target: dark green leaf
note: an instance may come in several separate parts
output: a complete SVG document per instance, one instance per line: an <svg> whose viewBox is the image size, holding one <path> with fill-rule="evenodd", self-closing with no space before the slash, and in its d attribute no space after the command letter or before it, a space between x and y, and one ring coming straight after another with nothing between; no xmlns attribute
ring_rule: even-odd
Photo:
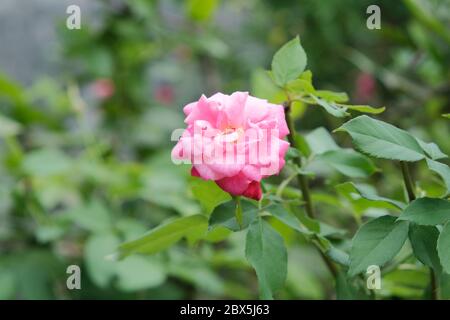
<svg viewBox="0 0 450 320"><path fill-rule="evenodd" d="M450 274L450 224L448 221L444 227L438 239L437 249L441 264L447 274Z"/></svg>
<svg viewBox="0 0 450 320"><path fill-rule="evenodd" d="M409 231L409 237L414 253L418 260L422 262L423 264L432 268L439 273L441 268L437 251L437 241L439 236L439 232L437 228L433 226L423 226L415 224L411 224Z"/></svg>
<svg viewBox="0 0 450 320"><path fill-rule="evenodd" d="M450 218L450 201L445 200L436 198L420 198L415 200L408 205L398 219L411 221L421 225L436 225L446 223Z"/></svg>
<svg viewBox="0 0 450 320"><path fill-rule="evenodd" d="M260 289L260 295L261 299L272 299L274 293L282 287L285 281L287 272L287 252L282 237L265 221L260 217L250 225L247 235L245 252L248 260L255 270L257 275Z"/></svg>
<svg viewBox="0 0 450 320"><path fill-rule="evenodd" d="M381 121L373 119L367 116L363 115L349 121L339 128L338 131L345 131L350 134L357 149L369 155L380 158L404 161L417 161L425 158L426 154L415 138L407 132L396 127Z"/></svg>
<svg viewBox="0 0 450 320"><path fill-rule="evenodd" d="M233 231L237 231L242 230L236 218L236 205L234 201L230 201L225 203L224 203L215 208L210 217L209 222L209 227L211 228L221 226L225 227ZM243 211L242 229L246 229L251 222L257 217L258 212L258 208L257 208L247 201L241 200Z"/></svg>
<svg viewBox="0 0 450 320"><path fill-rule="evenodd" d="M387 262L391 260L401 249L408 235L408 223L403 221L397 222L395 217L391 216L382 216L363 225L358 231L353 239L350 257L350 262L349 275L353 276L361 272L365 272L369 266L374 265L381 267Z"/></svg>

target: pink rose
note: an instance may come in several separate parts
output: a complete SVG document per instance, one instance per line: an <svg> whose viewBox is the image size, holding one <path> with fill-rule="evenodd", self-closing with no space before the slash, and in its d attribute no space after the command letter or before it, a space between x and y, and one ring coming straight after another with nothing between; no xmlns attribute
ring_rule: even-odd
<svg viewBox="0 0 450 320"><path fill-rule="evenodd" d="M185 119L187 126L178 142L172 151L172 161L177 162L182 161L193 164L191 174L206 180L214 180L219 187L235 196L242 195L253 199L260 200L262 193L260 183L261 179L279 173L285 164L284 156L290 144L283 139L289 132L285 119L283 106L269 103L265 100L249 96L247 92L236 92L231 95L218 93L208 98L202 95L199 101L188 104L184 107Z"/></svg>

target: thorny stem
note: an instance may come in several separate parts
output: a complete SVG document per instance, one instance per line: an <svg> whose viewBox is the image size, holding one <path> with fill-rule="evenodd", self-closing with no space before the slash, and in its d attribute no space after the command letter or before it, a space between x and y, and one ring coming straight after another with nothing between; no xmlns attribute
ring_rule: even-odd
<svg viewBox="0 0 450 320"><path fill-rule="evenodd" d="M401 161L400 164L401 166L404 183L407 191L409 202L410 202L416 199L415 193L414 190L414 185L409 169L407 162ZM430 267L430 278L431 294L432 300L439 300L437 278L433 268Z"/></svg>
<svg viewBox="0 0 450 320"><path fill-rule="evenodd" d="M314 218L315 214L309 188L308 179L306 175L299 173L297 176L299 186L301 190L306 212L310 218ZM296 133L292 118L290 113L291 105L291 101L289 100L284 103L285 113L285 118L288 126L289 132L288 139L292 147L294 147L298 149L296 139ZM331 274L336 278L338 274L338 271L335 265L325 253L315 245L318 251L325 263ZM297 157L293 160L300 169L302 166L302 162L301 157Z"/></svg>

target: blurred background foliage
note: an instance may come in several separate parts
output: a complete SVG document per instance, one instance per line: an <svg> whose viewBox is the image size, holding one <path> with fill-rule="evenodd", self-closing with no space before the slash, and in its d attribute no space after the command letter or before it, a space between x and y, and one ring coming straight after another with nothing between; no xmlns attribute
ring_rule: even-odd
<svg viewBox="0 0 450 320"><path fill-rule="evenodd" d="M450 112L450 5L448 0L359 1L271 0L264 1L176 0L97 1L87 13L82 4L82 30L68 30L65 26L65 6L56 20L41 21L58 34L57 46L52 49L52 74L42 71L32 75L32 81L18 81L12 67L15 57L0 61L0 194L0 299L103 299L254 298L258 297L256 277L244 257L244 235L236 232L224 242L221 234L191 246L184 241L164 252L149 256L133 256L121 261L108 258L122 241L135 238L169 218L210 211L210 200L222 196L210 185L203 185L189 176L189 167L172 165L170 154L172 129L183 127L182 107L204 93L248 91L253 95L280 102L263 69L269 69L272 55L281 45L298 34L308 55L308 68L313 70L316 87L348 92L352 102L388 107L379 118L409 130L424 140L437 142L445 153L450 153L450 122L440 115ZM311 170L317 175L311 188L321 219L351 235L365 216L376 216L392 209L353 197L342 183L349 180L325 163L314 163ZM288 283L276 297L286 299L333 298L333 282L315 250L299 235L273 220L274 226L282 233L289 248ZM428 276L421 265L404 261L404 268L385 274L380 296L390 298L420 298ZM403 197L399 168L387 161L376 161L381 170L369 178L352 180L383 195L399 199ZM332 131L342 123L341 119L332 118L321 109L298 104L294 106L297 129L306 134L320 126ZM413 174L432 196L441 194L444 187L419 164L413 167ZM83 290L67 290L66 285L66 267L71 264L81 265ZM366 8L372 4L380 5L382 22L380 31L366 29ZM333 135L340 147L350 146L350 141L343 135ZM290 175L284 171L281 176L267 182L268 188ZM344 249L350 244L336 233L336 241ZM316 139L312 148L320 148L324 140ZM0 40L9 31L1 30ZM14 13L22 9L16 2ZM26 41L15 37L14 42Z"/></svg>

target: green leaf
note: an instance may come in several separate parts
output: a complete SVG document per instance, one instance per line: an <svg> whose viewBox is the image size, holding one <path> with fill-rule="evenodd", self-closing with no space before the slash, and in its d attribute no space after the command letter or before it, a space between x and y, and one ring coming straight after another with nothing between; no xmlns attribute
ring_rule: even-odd
<svg viewBox="0 0 450 320"><path fill-rule="evenodd" d="M309 145L314 147L312 151L314 154L321 154L328 151L333 150L339 150L340 148L336 143L328 131L324 127L319 127L306 135L306 140Z"/></svg>
<svg viewBox="0 0 450 320"><path fill-rule="evenodd" d="M408 235L408 223L403 221L397 222L395 217L391 216L382 216L363 225L358 231L352 241L352 246L350 254L350 262L349 275L354 276L359 273L365 272L369 266L374 265L381 267L387 262L391 260L401 249Z"/></svg>
<svg viewBox="0 0 450 320"><path fill-rule="evenodd" d="M278 50L275 54L272 61L272 70L275 82L278 86L284 87L288 82L297 78L304 70L306 66L307 62L307 57L305 52L300 43L299 37L298 36L287 43Z"/></svg>
<svg viewBox="0 0 450 320"><path fill-rule="evenodd" d="M95 234L89 238L84 247L84 257L88 273L93 282L98 286L102 288L106 287L115 274L117 262L106 257L114 252L119 244L118 238L114 235L110 233L103 234Z"/></svg>
<svg viewBox="0 0 450 320"><path fill-rule="evenodd" d="M273 294L282 287L285 281L287 273L287 252L282 237L265 221L260 217L250 225L247 235L245 252L248 260L255 270L257 275L260 289L260 295L261 299L273 299Z"/></svg>
<svg viewBox="0 0 450 320"><path fill-rule="evenodd" d="M434 143L427 143L417 138L416 139L422 148L432 160L437 160L449 157L448 156L442 152L438 146Z"/></svg>
<svg viewBox="0 0 450 320"><path fill-rule="evenodd" d="M303 93L314 93L316 92L311 82L308 81L304 79L296 79L287 83L286 88L289 92L302 94Z"/></svg>
<svg viewBox="0 0 450 320"><path fill-rule="evenodd" d="M409 237L413 250L414 254L421 263L432 268L437 272L440 273L441 268L438 255L437 249L437 241L439 236L439 232L437 228L433 226L423 226L415 224L411 224L409 231Z"/></svg>
<svg viewBox="0 0 450 320"><path fill-rule="evenodd" d="M243 214L242 229L241 228L236 218L236 205L234 201L230 201L226 203L222 204L215 208L210 217L209 222L209 227L211 228L221 226L225 227L233 231L239 231L243 229L247 228L250 223L257 217L258 209L253 205L247 201L241 199L241 204L243 208Z"/></svg>
<svg viewBox="0 0 450 320"><path fill-rule="evenodd" d="M336 117L340 118L345 117L351 115L345 111L348 108L342 107L341 107L333 102L328 101L323 99L321 99L313 95L312 96L313 100L320 106L324 108L328 113Z"/></svg>
<svg viewBox="0 0 450 320"><path fill-rule="evenodd" d="M446 223L438 239L437 249L441 264L447 274L450 274L450 223Z"/></svg>
<svg viewBox="0 0 450 320"><path fill-rule="evenodd" d="M71 159L59 150L57 149L39 149L41 150L36 150L29 153L25 156L23 164L23 169L28 173L32 175L39 176L45 176L54 175L66 172L70 169L72 164Z"/></svg>
<svg viewBox="0 0 450 320"><path fill-rule="evenodd" d="M365 156L351 149L341 149L337 150L328 151L318 156L318 158L323 160L329 165L334 168L338 171L347 176L355 178L367 177L373 174L377 169L371 160Z"/></svg>
<svg viewBox="0 0 450 320"><path fill-rule="evenodd" d="M187 7L187 11L191 18L198 21L202 21L207 20L211 17L218 5L218 0L188 0L186 3Z"/></svg>
<svg viewBox="0 0 450 320"><path fill-rule="evenodd" d="M425 158L426 154L414 137L407 132L396 127L381 121L373 119L365 115L363 115L349 121L335 131L345 131L349 133L352 138L356 148L362 152L375 157L394 160L407 161L417 161Z"/></svg>
<svg viewBox="0 0 450 320"><path fill-rule="evenodd" d="M264 210L268 212L272 215L277 219L286 225L299 232L305 234L312 234L312 232L305 228L295 216L289 212L280 204L276 205L272 205L268 207L268 208Z"/></svg>
<svg viewBox="0 0 450 320"><path fill-rule="evenodd" d="M110 230L112 226L110 217L109 213L105 207L102 203L96 200L92 202L83 204L81 206L70 209L63 213L72 221L83 228L95 232L106 231Z"/></svg>
<svg viewBox="0 0 450 320"><path fill-rule="evenodd" d="M118 280L117 285L121 291L135 291L155 287L161 285L166 279L166 271L163 265L153 257L136 256L131 256L117 263L117 272Z"/></svg>
<svg viewBox="0 0 450 320"><path fill-rule="evenodd" d="M153 229L138 239L121 244L119 248L120 257L124 257L134 253L139 253L152 254L163 250L174 244L184 237L201 232L206 232L207 226L207 218L202 215L193 215L191 216L183 217L172 220Z"/></svg>
<svg viewBox="0 0 450 320"><path fill-rule="evenodd" d="M377 108L366 105L357 105L341 104L337 104L348 109L364 113L375 114L379 114L385 111L386 108L384 107L379 107Z"/></svg>
<svg viewBox="0 0 450 320"><path fill-rule="evenodd" d="M12 136L16 135L20 133L22 129L22 126L17 122L0 114L0 137L5 137Z"/></svg>
<svg viewBox="0 0 450 320"><path fill-rule="evenodd" d="M325 90L316 90L314 93L314 95L320 98L322 98L328 101L331 101L341 103L345 102L349 100L348 95L344 92L336 92Z"/></svg>
<svg viewBox="0 0 450 320"><path fill-rule="evenodd" d="M428 159L426 159L427 164L430 170L434 171L435 172L441 177L445 184L446 188L446 192L444 195L444 197L450 194L450 167L445 164L435 161Z"/></svg>
<svg viewBox="0 0 450 320"><path fill-rule="evenodd" d="M206 181L202 179L198 178L194 178L191 182L191 190L195 197L200 203L205 210L207 214L210 214L218 205L227 201L231 200L231 196L226 192L221 189L214 181Z"/></svg>
<svg viewBox="0 0 450 320"><path fill-rule="evenodd" d="M442 116L446 118L449 118L450 120L450 113L448 114L443 114Z"/></svg>
<svg viewBox="0 0 450 320"><path fill-rule="evenodd" d="M425 198L420 198L413 201L408 205L398 219L411 221L421 225L436 225L446 223L450 218L450 201L445 200L437 198L431 198L423 197Z"/></svg>
<svg viewBox="0 0 450 320"><path fill-rule="evenodd" d="M351 182L347 182L336 186L344 190L352 192L356 192L363 198L372 201L385 202L395 206L396 207L402 210L406 207L406 204L402 202L388 198L380 196L375 193L367 188L364 188L364 186L355 184Z"/></svg>

